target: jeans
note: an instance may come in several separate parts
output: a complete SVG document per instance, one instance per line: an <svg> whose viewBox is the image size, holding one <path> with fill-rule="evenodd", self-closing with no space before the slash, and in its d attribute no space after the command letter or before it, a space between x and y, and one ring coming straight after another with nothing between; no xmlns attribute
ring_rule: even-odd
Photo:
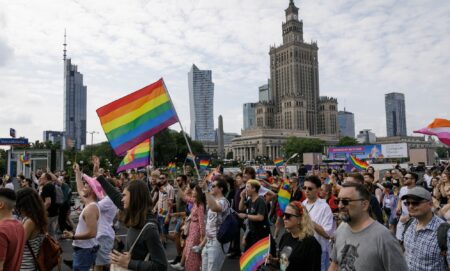
<svg viewBox="0 0 450 271"><path fill-rule="evenodd" d="M321 271L327 271L329 266L330 262L329 252L327 251L323 251L321 257Z"/></svg>
<svg viewBox="0 0 450 271"><path fill-rule="evenodd" d="M53 237L53 238L58 239L57 235L58 223L58 216L53 216L55 217L48 217L48 234Z"/></svg>
<svg viewBox="0 0 450 271"><path fill-rule="evenodd" d="M216 238L208 238L205 246L202 251L202 271L220 271L225 259L225 255L224 251L228 251L229 243L223 245L223 250L222 245Z"/></svg>
<svg viewBox="0 0 450 271"><path fill-rule="evenodd" d="M94 266L96 257L99 246L96 246L92 248L75 248L74 246L73 259L73 270L76 271L89 271L92 266Z"/></svg>

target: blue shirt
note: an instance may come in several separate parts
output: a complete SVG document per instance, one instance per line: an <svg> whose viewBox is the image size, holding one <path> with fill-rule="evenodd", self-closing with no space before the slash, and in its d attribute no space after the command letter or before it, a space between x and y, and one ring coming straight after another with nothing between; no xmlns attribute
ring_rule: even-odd
<svg viewBox="0 0 450 271"><path fill-rule="evenodd" d="M437 230L440 224L445 222L434 214L431 220L424 229L416 230L416 227L418 222L415 218L407 229L404 236L405 255L409 271L433 271L448 270L448 267L445 265L444 256L441 255L441 251L438 245L437 236ZM450 234L447 235L447 243L450 248ZM450 262L450 255L447 255L447 261Z"/></svg>

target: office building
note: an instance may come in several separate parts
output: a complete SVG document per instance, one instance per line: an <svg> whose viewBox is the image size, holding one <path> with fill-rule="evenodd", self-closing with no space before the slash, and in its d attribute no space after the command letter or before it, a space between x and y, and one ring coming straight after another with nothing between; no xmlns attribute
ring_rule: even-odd
<svg viewBox="0 0 450 271"><path fill-rule="evenodd" d="M386 123L387 135L388 137L397 136L407 136L406 116L405 103L405 98L403 93L392 92L392 93L385 94Z"/></svg>
<svg viewBox="0 0 450 271"><path fill-rule="evenodd" d="M214 84L212 81L212 70L200 70L196 65L192 65L192 67L188 74L189 99L190 107L190 137L194 140L205 142L211 142L215 141L214 121L213 117L214 97Z"/></svg>
<svg viewBox="0 0 450 271"><path fill-rule="evenodd" d="M354 114L351 112L346 111L344 107L344 111L339 111L338 114L339 137L348 137L355 138L355 125Z"/></svg>
<svg viewBox="0 0 450 271"><path fill-rule="evenodd" d="M49 141L57 145L61 145L63 141L64 133L60 131L52 131L46 130L48 131L43 131L43 142L45 142Z"/></svg>
<svg viewBox="0 0 450 271"><path fill-rule="evenodd" d="M265 84L259 87L259 102L269 102L270 98L270 80L268 80L268 84Z"/></svg>
<svg viewBox="0 0 450 271"><path fill-rule="evenodd" d="M243 121L244 125L243 129L245 130L250 129L255 127L255 119L256 121L255 114L255 109L256 103L246 103L244 104L243 105Z"/></svg>

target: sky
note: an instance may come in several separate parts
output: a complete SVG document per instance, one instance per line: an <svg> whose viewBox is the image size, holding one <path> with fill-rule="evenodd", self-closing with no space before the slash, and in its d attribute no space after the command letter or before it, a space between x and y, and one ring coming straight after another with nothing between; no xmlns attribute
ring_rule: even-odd
<svg viewBox="0 0 450 271"><path fill-rule="evenodd" d="M94 135L94 143L106 140L95 110L104 105L163 77L185 130L189 132L188 72L194 63L201 69L211 69L215 86L214 107L215 127L219 115L223 115L225 132L240 133L243 125L243 103L258 101L258 87L266 83L269 76L269 47L281 45L282 39L281 27L289 1L285 0L161 0L135 1L101 0L92 1L76 0L49 1L0 0L0 137L9 137L9 127L15 128L18 136L28 137L30 141L41 140L43 130L63 130L63 52L64 30L67 30L67 55L83 74L88 93L87 110L87 130L100 132ZM450 119L450 0L425 1L419 0L398 1L390 0L295 0L296 6L300 8L299 16L303 21L305 42L317 41L319 50L320 95L337 97L340 109L354 112L356 130L371 129L379 136L386 136L384 94L391 92L403 92L406 97L406 114L408 134L427 125L436 117Z"/></svg>

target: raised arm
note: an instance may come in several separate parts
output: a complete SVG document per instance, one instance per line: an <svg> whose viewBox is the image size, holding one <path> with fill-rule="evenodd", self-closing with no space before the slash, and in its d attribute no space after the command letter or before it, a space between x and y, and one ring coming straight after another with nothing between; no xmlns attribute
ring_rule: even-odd
<svg viewBox="0 0 450 271"><path fill-rule="evenodd" d="M122 199L122 194L113 186L105 179L103 175L101 175L97 177L97 181L100 183L102 187L105 192L116 206L118 209L123 210L124 210Z"/></svg>

